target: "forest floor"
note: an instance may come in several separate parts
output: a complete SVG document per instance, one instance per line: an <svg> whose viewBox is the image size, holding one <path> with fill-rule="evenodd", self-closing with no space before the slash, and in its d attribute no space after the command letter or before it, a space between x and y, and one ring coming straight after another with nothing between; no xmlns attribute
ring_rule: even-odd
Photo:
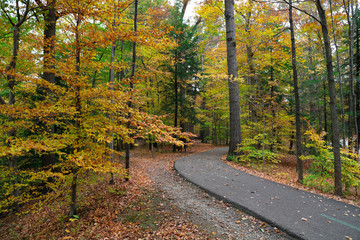
<svg viewBox="0 0 360 240"><path fill-rule="evenodd" d="M115 185L109 185L109 176L98 174L83 176L79 183L78 204L78 213L72 217L68 217L68 195L64 195L53 201L45 203L40 211L17 214L10 214L0 219L0 239L120 239L259 239L292 239L284 233L222 202L215 199L179 176L173 169L174 162L179 158L214 148L214 146L207 144L196 144L185 152L172 153L170 149L161 153L155 151L153 158L150 151L144 148L138 148L132 151L131 161L132 179L127 182L119 178L115 178ZM29 211L30 205L22 206L22 211Z"/></svg>
<svg viewBox="0 0 360 240"><path fill-rule="evenodd" d="M79 185L79 204L77 216L68 217L68 203L68 196L63 196L55 201L46 203L40 211L18 215L12 214L0 219L0 239L264 239L291 239L288 235L232 207L228 204L217 200L179 176L173 169L173 165L176 160L182 157L212 149L214 146L207 144L196 144L185 152L172 153L169 148L162 152L154 152L154 157L148 149L140 147L132 151L131 162L132 178L128 183L119 178L115 178L115 185L108 185L109 176L97 174L84 176ZM281 183L290 185L294 185L292 170L287 169L284 165L291 165L284 161L279 170L284 172L279 174ZM254 174L263 174L249 168L241 169ZM28 210L30 206L23 206L23 210ZM233 166L239 168L239 163ZM267 174L274 180L274 176ZM232 166L233 163L225 161Z"/></svg>

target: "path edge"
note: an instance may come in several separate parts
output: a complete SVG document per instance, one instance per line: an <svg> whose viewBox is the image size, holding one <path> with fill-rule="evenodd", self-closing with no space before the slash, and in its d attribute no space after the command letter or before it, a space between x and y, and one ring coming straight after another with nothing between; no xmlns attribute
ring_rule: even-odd
<svg viewBox="0 0 360 240"><path fill-rule="evenodd" d="M234 207L260 220L265 222L270 225L270 226L275 227L281 230L290 236L300 240L307 240L298 234L286 228L267 218L258 213L255 212L249 209L242 205L224 197L198 184L185 176L177 167L177 162L180 161L185 161L189 156L185 157L183 157L179 159L174 162L173 168L179 175L181 177L192 184L201 189L218 200L231 204ZM191 156L195 156L198 154L195 154ZM241 170L235 169L239 172ZM218 160L221 161L221 159Z"/></svg>

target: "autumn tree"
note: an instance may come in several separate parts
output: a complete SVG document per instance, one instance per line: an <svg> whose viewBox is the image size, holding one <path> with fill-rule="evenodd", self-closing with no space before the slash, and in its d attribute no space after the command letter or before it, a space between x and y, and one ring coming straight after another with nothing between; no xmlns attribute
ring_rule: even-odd
<svg viewBox="0 0 360 240"><path fill-rule="evenodd" d="M234 155L238 154L236 150L239 144L241 144L241 131L240 110L238 78L237 66L236 49L235 27L234 12L234 0L225 0L225 8L226 30L227 54L228 73L229 95L229 100L230 122L230 137L229 150L228 155Z"/></svg>
<svg viewBox="0 0 360 240"><path fill-rule="evenodd" d="M326 62L328 86L330 98L330 103L332 126L332 140L334 155L334 166L335 188L335 194L341 196L342 194L342 175L341 171L340 148L340 142L339 129L337 109L336 102L336 93L334 76L332 58L332 54L329 34L328 30L326 14L322 4L320 0L316 0L315 3L317 9L322 30L323 39L325 51Z"/></svg>
<svg viewBox="0 0 360 240"><path fill-rule="evenodd" d="M173 127L181 127L185 131L191 131L191 127L196 121L194 103L195 105L195 98L198 93L198 86L196 74L200 72L200 58L198 29L200 21L197 21L195 24L191 25L183 18L185 13L188 1L177 1L174 8L171 13L171 18L168 23L169 30L169 37L175 41L176 45L171 50L171 63L167 62L163 62L163 67L172 74L171 79L165 84L166 100L163 106L166 110L173 112ZM173 150L176 151L175 145Z"/></svg>
<svg viewBox="0 0 360 240"><path fill-rule="evenodd" d="M1 72L6 76L7 84L9 90L7 106L7 111L2 111L3 113L7 112L8 122L10 123L8 126L7 137L5 141L8 149L10 149L16 142L17 129L15 123L16 119L14 114L15 112L15 101L16 91L15 87L19 80L16 76L16 67L18 59L20 39L20 34L21 28L28 18L33 9L32 2L29 0L22 2L17 0L14 2L1 2L2 17L8 21L12 27L12 53L9 62L6 67ZM20 194L18 185L19 181L18 170L18 160L16 155L8 156L8 161L9 169L12 173L12 178L11 182L12 186L12 193L14 197L13 204L14 209L17 211L19 207L18 203ZM0 103L5 106L6 102L1 98Z"/></svg>
<svg viewBox="0 0 360 240"><path fill-rule="evenodd" d="M303 166L301 158L302 152L301 134L300 105L299 93L298 82L297 63L296 56L296 48L294 26L292 8L292 1L290 0L289 3L289 19L291 38L291 45L292 59L293 79L294 85L295 105L295 109L296 131L296 151L297 163L298 181L301 182L303 181Z"/></svg>

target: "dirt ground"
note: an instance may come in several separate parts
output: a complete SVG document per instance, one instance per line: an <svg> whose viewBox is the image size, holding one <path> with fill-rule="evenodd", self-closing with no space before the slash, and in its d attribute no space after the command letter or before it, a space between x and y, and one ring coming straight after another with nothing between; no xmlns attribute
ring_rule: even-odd
<svg viewBox="0 0 360 240"><path fill-rule="evenodd" d="M52 201L45 203L42 208L34 213L30 212L22 214L9 214L0 220L0 239L85 239L120 239L230 239L254 239L259 240L292 239L288 235L238 210L230 205L217 200L200 189L180 177L173 169L174 162L179 158L215 148L211 145L197 143L186 151L173 153L171 147L165 148L161 151L152 153L145 147L139 147L131 152L131 180L126 182L121 176L115 176L115 185L109 185L109 174L100 174L94 173L80 176L78 196L78 211L76 216L68 217L68 192L69 186L63 186L64 194ZM21 209L28 211L31 205L24 205ZM123 157L119 157L119 161L123 161Z"/></svg>
<svg viewBox="0 0 360 240"><path fill-rule="evenodd" d="M138 151L136 154L135 168L143 169L153 181L157 190L162 193L164 198L169 200L170 204L176 213L181 218L187 218L194 224L198 226L209 234L214 236L214 238L229 239L293 239L277 229L266 224L234 208L230 205L217 200L200 189L180 177L173 169L173 165L176 160L182 157L211 149L215 146L207 144L196 144L186 152L170 153L155 153L153 158L148 156L149 152L146 150Z"/></svg>

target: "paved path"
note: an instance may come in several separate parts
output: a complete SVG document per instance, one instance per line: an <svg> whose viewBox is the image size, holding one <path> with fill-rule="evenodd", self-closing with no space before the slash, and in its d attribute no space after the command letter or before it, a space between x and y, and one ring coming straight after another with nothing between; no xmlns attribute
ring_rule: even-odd
<svg viewBox="0 0 360 240"><path fill-rule="evenodd" d="M360 240L360 208L330 199L314 194L299 190L254 176L235 169L220 161L220 158L227 153L228 148L217 148L212 150L180 159L176 161L174 166L177 171L186 179L202 188L211 194L233 204L239 208L283 230L291 235L301 239L328 240L334 239L335 240L347 239Z"/></svg>

